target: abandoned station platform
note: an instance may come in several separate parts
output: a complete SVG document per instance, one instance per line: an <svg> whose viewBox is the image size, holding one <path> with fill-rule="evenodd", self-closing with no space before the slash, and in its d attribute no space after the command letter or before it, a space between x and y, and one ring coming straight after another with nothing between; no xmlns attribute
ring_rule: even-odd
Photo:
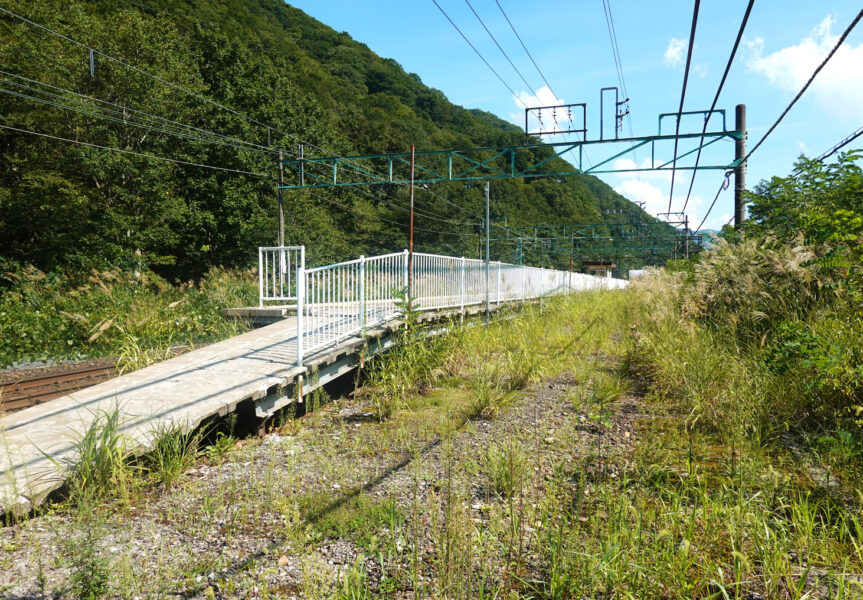
<svg viewBox="0 0 863 600"><path fill-rule="evenodd" d="M0 417L0 513L26 511L36 506L64 483L64 467L77 461L75 443L99 416L118 408L122 430L133 453L143 453L151 448L157 433L176 428L191 430L209 418L241 411L263 421L292 402L301 402L305 394L353 370L362 356L381 352L396 342L403 315L403 288L412 285L412 304L423 321L445 321L532 302L550 295L592 289L625 287L623 280L538 268L435 255L399 253L306 269L303 247L278 247L259 249L260 307L268 303L292 304L277 322L39 405Z"/></svg>

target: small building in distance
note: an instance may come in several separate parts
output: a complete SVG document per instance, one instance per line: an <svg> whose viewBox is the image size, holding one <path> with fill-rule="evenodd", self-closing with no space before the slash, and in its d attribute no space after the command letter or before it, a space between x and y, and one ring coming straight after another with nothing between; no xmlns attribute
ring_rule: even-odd
<svg viewBox="0 0 863 600"><path fill-rule="evenodd" d="M612 276L612 270L617 267L617 263L610 261L583 261L582 266L586 273L600 277L611 278Z"/></svg>

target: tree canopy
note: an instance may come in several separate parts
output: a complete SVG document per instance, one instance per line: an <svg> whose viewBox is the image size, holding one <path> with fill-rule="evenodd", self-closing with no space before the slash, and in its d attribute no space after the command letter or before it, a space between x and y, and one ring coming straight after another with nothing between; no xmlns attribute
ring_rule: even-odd
<svg viewBox="0 0 863 600"><path fill-rule="evenodd" d="M53 137L41 137L8 129L0 129L0 147L6 168L0 171L0 256L46 269L104 264L132 268L151 268L171 277L196 277L214 265L243 265L252 260L257 245L273 244L276 233L275 150L282 149L291 157L300 141L307 144L306 157L405 151L413 143L420 150L514 144L524 140L520 129L488 113L456 106L393 60L377 56L365 46L277 0L40 0L11 0L7 8L84 44L77 45L8 15L0 16L0 60L9 74L0 75L0 124ZM307 245L312 263L404 248L407 240L407 192L402 185L384 189L360 188L286 193L286 242ZM606 213L625 209L641 222L655 221L593 176L575 175L564 179L502 180L492 185L492 219L517 224L603 222ZM417 244L420 249L467 255L476 254L483 197L481 189L451 182L417 194ZM546 165L556 171L574 169L557 158ZM511 246L494 248L498 258L510 259ZM94 75L90 73L88 48L96 48Z"/></svg>

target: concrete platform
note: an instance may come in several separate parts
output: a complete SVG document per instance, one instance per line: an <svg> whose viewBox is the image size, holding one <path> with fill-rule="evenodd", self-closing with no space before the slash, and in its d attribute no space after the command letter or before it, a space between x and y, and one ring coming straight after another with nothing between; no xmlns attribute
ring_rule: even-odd
<svg viewBox="0 0 863 600"><path fill-rule="evenodd" d="M74 443L99 415L119 407L123 432L129 439L133 452L144 453L150 448L156 431L179 426L189 431L207 418L234 412L240 403L249 402L257 418L264 419L318 387L357 367L361 352L370 355L386 349L394 342L393 332L402 325L394 320L366 333L365 337L356 336L304 356L304 367L296 367L296 316L286 316L275 323L199 349L54 400L0 418L0 514L11 511L25 511L38 505L64 482L61 466L75 460ZM460 313L457 309L422 313L418 320L427 322L450 318ZM464 315L482 314L484 305L465 306ZM298 375L310 373L303 381L301 394ZM493 304L491 310L502 308Z"/></svg>
<svg viewBox="0 0 863 600"><path fill-rule="evenodd" d="M304 370L295 366L296 318L288 318L271 325L205 347L37 406L0 418L0 512L25 509L39 503L63 482L58 463L73 459L73 443L100 412L120 407L123 431L142 452L149 447L154 430L173 424L191 429L212 415L224 415L235 410L238 403L266 397L271 391L294 380Z"/></svg>
<svg viewBox="0 0 863 600"><path fill-rule="evenodd" d="M283 305L281 306L249 307L231 308L224 309L220 312L224 317L245 320L250 322L253 326L258 327L268 325L296 315L296 305Z"/></svg>

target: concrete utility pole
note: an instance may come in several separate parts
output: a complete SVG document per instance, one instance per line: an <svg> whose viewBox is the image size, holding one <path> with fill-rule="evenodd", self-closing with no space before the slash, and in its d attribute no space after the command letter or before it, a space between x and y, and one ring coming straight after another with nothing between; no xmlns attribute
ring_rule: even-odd
<svg viewBox="0 0 863 600"><path fill-rule="evenodd" d="M742 161L746 155L746 104L738 104L735 110L735 128L740 137L735 140L735 160L741 161L734 171L735 178L734 201L734 223L735 229L739 229L745 219L745 208L744 193L746 188L745 177L746 164Z"/></svg>
<svg viewBox="0 0 863 600"><path fill-rule="evenodd" d="M490 320L490 263L489 259L490 247L490 195L489 182L486 182L484 187L485 195L485 231L486 235L485 250L485 288L486 293L485 298L485 323L487 327Z"/></svg>
<svg viewBox="0 0 863 600"><path fill-rule="evenodd" d="M411 145L410 181L410 207L409 230L408 268L408 282L407 299L409 302L412 297L413 287L413 254L414 220L414 183L415 161L415 145Z"/></svg>
<svg viewBox="0 0 863 600"><path fill-rule="evenodd" d="M277 245L280 247L284 247L284 221L283 198L283 189L282 191L284 173L283 156L283 151L279 149L278 182L279 186L278 191L278 241Z"/></svg>

